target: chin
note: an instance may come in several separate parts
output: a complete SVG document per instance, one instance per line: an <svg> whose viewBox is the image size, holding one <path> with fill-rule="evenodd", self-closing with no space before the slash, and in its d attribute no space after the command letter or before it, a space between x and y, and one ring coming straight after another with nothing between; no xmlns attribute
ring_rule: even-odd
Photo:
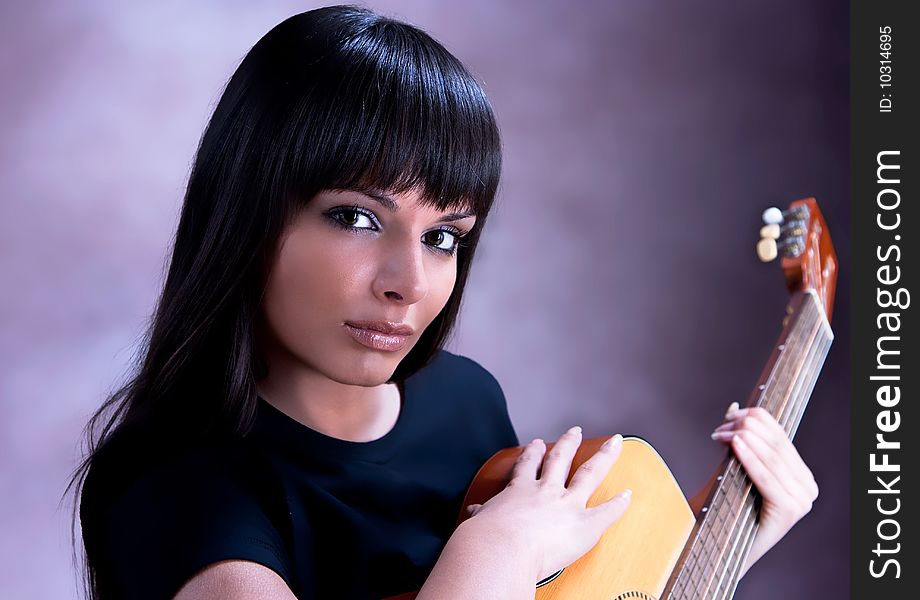
<svg viewBox="0 0 920 600"><path fill-rule="evenodd" d="M330 378L345 384L372 387L387 383L393 375L404 356L405 352L382 353L370 351L352 360L342 361L346 364L339 364L335 370L335 375L329 374Z"/></svg>

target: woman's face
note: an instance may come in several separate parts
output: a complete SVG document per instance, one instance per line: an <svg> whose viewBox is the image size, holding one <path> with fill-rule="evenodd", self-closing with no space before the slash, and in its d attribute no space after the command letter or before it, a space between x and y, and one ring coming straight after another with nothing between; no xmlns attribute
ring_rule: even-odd
<svg viewBox="0 0 920 600"><path fill-rule="evenodd" d="M461 210L459 215L419 205L416 191L399 195L326 190L316 195L280 237L263 300L262 309L269 339L268 366L271 373L274 356L318 372L341 383L370 386L386 382L426 328L442 310L454 288L457 272L457 241L474 226L475 217ZM360 321L380 321L407 325L413 332L404 338L395 338L345 324Z"/></svg>

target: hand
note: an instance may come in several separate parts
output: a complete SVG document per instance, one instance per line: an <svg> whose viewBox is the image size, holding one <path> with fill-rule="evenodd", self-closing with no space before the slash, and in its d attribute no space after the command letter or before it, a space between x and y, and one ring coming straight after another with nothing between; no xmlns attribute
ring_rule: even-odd
<svg viewBox="0 0 920 600"><path fill-rule="evenodd" d="M714 430L712 438L730 446L763 499L759 515L759 527L742 574L789 531L791 527L810 511L818 493L818 487L812 473L800 456L785 431L768 411L759 407L738 410L738 403L731 403L725 417L725 422Z"/></svg>
<svg viewBox="0 0 920 600"><path fill-rule="evenodd" d="M620 453L622 437L617 435L606 441L597 452L583 463L574 473L568 487L564 486L582 437L580 428L573 428L562 435L543 461L547 449L542 440L536 439L525 446L513 469L510 481L502 491L483 504L470 505L467 509L473 516L466 522L490 529L490 534L501 540L511 536L521 542L519 546L534 552L530 557L537 582L574 562L596 545L602 534L626 511L632 491L626 490L610 500L591 508L586 508L586 503L606 477ZM543 468L538 480L537 473L542 461Z"/></svg>

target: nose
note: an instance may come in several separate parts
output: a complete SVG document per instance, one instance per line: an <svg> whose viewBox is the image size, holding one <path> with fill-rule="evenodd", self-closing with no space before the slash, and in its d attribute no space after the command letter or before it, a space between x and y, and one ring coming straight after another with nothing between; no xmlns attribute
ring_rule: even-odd
<svg viewBox="0 0 920 600"><path fill-rule="evenodd" d="M395 244L388 248L374 282L374 293L384 299L394 300L400 303L410 305L418 302L428 294L429 286L428 276L425 269L425 250L417 240L412 244L400 244L398 249Z"/></svg>

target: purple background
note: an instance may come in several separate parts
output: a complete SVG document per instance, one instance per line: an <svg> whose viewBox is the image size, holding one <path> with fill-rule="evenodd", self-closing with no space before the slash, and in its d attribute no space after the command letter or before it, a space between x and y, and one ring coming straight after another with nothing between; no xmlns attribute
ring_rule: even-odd
<svg viewBox="0 0 920 600"><path fill-rule="evenodd" d="M472 273L457 335L448 348L479 360L502 382L521 442L539 436L552 439L573 423L583 425L588 438L620 432L642 434L659 449L688 495L698 490L723 453L708 437L731 400L745 402L778 334L786 296L778 266L758 264L753 253L761 209L810 195L819 198L843 263L834 323L838 336L796 440L822 489L813 511L740 583L739 599L842 597L848 590L848 233L848 5L833 1L669 2L661 1L371 2L371 7L423 27L469 65L490 94L503 134L506 166L497 204ZM2 190L0 320L0 597L76 598L68 535L70 507L56 505L79 453L79 430L123 374L159 289L190 163L200 134L225 82L251 45L281 19L319 3L53 1L0 5L0 186Z"/></svg>

